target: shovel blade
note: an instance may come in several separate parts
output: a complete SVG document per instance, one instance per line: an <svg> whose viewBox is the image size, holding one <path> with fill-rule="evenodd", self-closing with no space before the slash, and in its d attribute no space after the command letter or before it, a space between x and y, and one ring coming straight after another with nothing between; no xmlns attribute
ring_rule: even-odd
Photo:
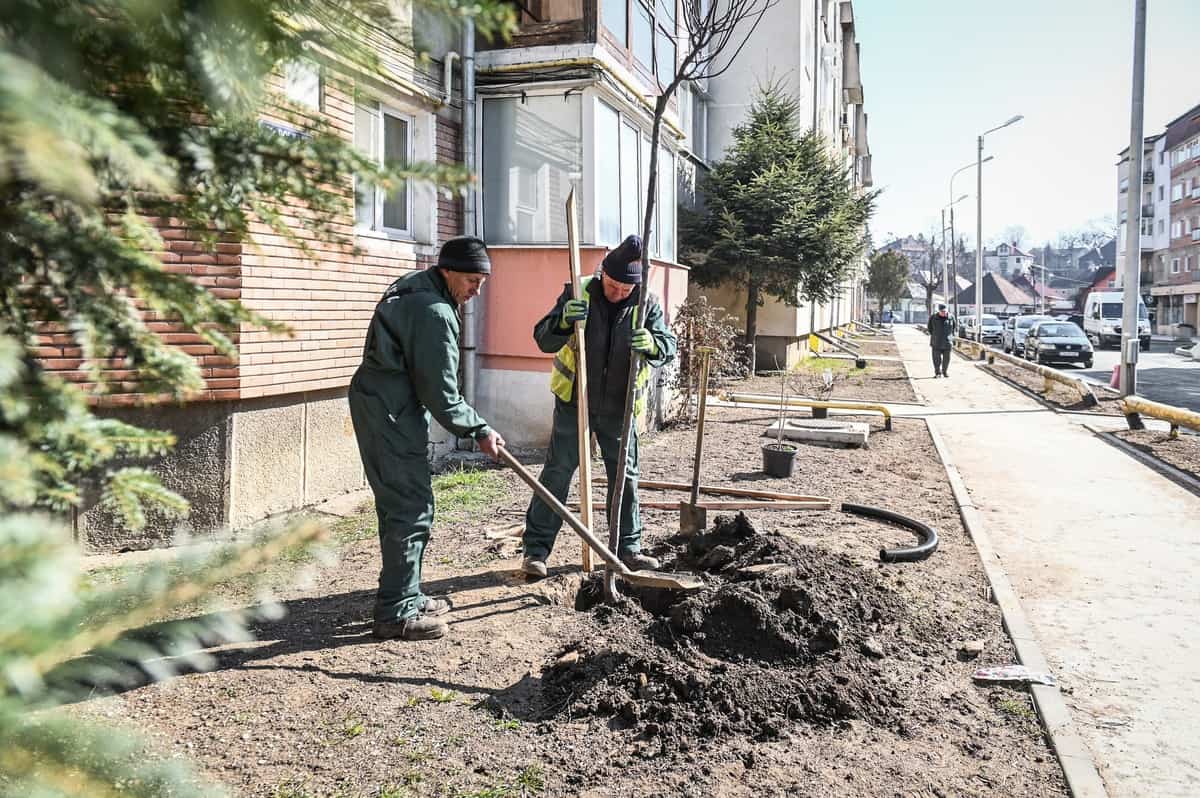
<svg viewBox="0 0 1200 798"><path fill-rule="evenodd" d="M707 512L706 508L684 501L679 503L680 523L680 533L686 535L695 535L707 528Z"/></svg>
<svg viewBox="0 0 1200 798"><path fill-rule="evenodd" d="M705 583L698 577L690 574L672 573L659 571L641 570L618 575L619 579L639 586L672 590L686 592L693 592L701 590L705 587Z"/></svg>

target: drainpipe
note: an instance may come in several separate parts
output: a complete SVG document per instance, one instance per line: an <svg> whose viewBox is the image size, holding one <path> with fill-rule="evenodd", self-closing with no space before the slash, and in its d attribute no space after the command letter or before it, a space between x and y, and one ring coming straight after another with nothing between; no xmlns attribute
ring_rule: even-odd
<svg viewBox="0 0 1200 798"><path fill-rule="evenodd" d="M462 127L461 131L463 162L468 169L473 169L475 164L475 31L473 20L468 16L463 23L461 50L462 94ZM479 339L476 305L484 299L482 295L464 306L463 317L463 354L464 398L473 408L476 404L478 369L477 350ZM476 236L476 194L474 186L469 184L466 188L463 197L463 234L469 236Z"/></svg>

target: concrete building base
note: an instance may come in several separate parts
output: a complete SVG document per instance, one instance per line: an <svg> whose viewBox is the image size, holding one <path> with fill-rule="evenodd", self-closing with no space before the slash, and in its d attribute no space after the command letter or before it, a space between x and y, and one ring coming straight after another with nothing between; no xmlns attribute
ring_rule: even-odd
<svg viewBox="0 0 1200 798"><path fill-rule="evenodd" d="M74 515L76 537L89 552L147 549L171 544L184 535L206 535L224 529L241 529L269 516L315 504L366 487L344 389L249 400L108 410L103 414L148 428L169 430L176 435L177 444L167 456L142 464L155 472L166 487L182 495L192 504L182 519L150 511L146 528L132 533L121 520L99 505L98 489L89 490L85 506ZM453 441L438 428L440 448L453 447Z"/></svg>

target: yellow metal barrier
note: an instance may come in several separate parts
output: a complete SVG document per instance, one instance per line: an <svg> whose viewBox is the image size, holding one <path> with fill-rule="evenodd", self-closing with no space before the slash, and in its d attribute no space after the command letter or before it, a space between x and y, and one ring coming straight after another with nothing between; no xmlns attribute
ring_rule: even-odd
<svg viewBox="0 0 1200 798"><path fill-rule="evenodd" d="M1084 381L1039 364L1029 362L1025 359L994 350L987 349L986 354L987 362L992 365L998 359L1042 376L1044 381L1043 386L1044 393L1050 390L1050 383L1055 382L1068 386L1078 392L1086 405L1092 407L1096 405L1098 401L1090 385Z"/></svg>
<svg viewBox="0 0 1200 798"><path fill-rule="evenodd" d="M885 419L885 430L889 431L893 429L891 412L886 406L879 404L851 402L845 401L822 401L799 399L788 399L783 403L783 407L794 408L815 408L857 410L862 410L880 413ZM781 405L779 399L743 394L726 393L723 398L729 401L744 404L766 405L777 408Z"/></svg>
<svg viewBox="0 0 1200 798"><path fill-rule="evenodd" d="M1200 431L1200 413L1185 409L1152 401L1136 396L1129 396L1120 400L1120 406L1128 421L1131 429L1143 429L1139 415L1146 415L1166 421L1170 424L1170 435L1173 439L1178 437L1180 426Z"/></svg>

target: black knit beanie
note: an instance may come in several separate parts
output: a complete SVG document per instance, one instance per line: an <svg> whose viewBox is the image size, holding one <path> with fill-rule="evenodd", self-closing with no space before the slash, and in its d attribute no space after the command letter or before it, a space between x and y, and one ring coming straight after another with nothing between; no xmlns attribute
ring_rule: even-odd
<svg viewBox="0 0 1200 798"><path fill-rule="evenodd" d="M449 239L443 245L440 250L437 263L437 267L459 272L491 274L491 265L485 244L481 239L475 237L463 236Z"/></svg>
<svg viewBox="0 0 1200 798"><path fill-rule="evenodd" d="M642 253L642 246L640 237L636 235L628 235L623 242L605 256L602 263L603 271L611 278L619 282L627 284L640 284L642 280L642 269L640 261Z"/></svg>

